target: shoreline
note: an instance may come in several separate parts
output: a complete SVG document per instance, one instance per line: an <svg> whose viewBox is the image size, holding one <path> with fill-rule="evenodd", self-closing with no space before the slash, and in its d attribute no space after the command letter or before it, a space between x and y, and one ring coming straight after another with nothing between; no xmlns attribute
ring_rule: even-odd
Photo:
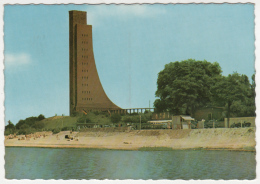
<svg viewBox="0 0 260 184"><path fill-rule="evenodd" d="M27 147L50 148L79 148L96 149L119 150L138 150L142 151L171 150L218 150L241 151L247 151L256 152L255 147L256 143L255 138L255 128L251 127L247 128L241 128L233 129L227 128L205 129L177 130L137 130L121 132L119 131L103 131L89 130L85 132L74 132L70 135L74 135L78 139L70 140L65 139L65 135L69 134L69 131L66 131L33 140L6 139L4 143L6 147Z"/></svg>
<svg viewBox="0 0 260 184"><path fill-rule="evenodd" d="M19 147L24 148L43 148L62 149L86 149L105 150L111 150L130 151L167 151L186 150L196 150L215 151L239 151L252 152L256 152L256 151L255 147L250 147L249 149L239 148L180 148L162 147L143 147L136 149L131 149L123 148L125 149L113 148L108 148L94 147L76 146L58 146L58 147L53 145L52 147L51 145L45 146L41 145L37 146L28 146L22 145L24 146L6 146L4 147L13 148Z"/></svg>

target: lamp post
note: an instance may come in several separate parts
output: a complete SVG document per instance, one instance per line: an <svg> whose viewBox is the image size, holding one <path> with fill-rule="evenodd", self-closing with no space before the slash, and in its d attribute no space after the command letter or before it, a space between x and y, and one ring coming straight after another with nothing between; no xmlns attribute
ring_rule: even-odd
<svg viewBox="0 0 260 184"><path fill-rule="evenodd" d="M141 113L140 115L140 131L141 129Z"/></svg>

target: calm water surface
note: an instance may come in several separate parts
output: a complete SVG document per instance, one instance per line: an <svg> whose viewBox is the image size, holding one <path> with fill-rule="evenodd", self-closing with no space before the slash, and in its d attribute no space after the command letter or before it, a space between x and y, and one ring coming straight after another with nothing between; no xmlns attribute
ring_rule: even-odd
<svg viewBox="0 0 260 184"><path fill-rule="evenodd" d="M67 149L39 148L31 148L5 147L5 170L7 179L171 179L225 179L255 179L256 175L256 169L255 152L222 151L190 150L162 151L130 151L108 150L86 149Z"/></svg>

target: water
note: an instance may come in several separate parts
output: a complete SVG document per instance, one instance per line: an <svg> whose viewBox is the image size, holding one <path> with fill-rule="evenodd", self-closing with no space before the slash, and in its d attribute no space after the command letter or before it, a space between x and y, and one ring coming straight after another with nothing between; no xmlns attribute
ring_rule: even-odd
<svg viewBox="0 0 260 184"><path fill-rule="evenodd" d="M30 148L6 147L5 164L6 178L9 179L156 179L167 179L171 180L178 179L182 179L186 180L191 179L244 179L255 179L256 175L256 169L255 152L221 151L191 150L161 151L131 151L109 150L87 149L64 149L42 148Z"/></svg>

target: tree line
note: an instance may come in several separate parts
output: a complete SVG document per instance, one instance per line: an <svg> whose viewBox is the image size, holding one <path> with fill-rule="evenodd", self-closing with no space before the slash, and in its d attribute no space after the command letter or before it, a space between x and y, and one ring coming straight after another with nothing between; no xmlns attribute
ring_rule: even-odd
<svg viewBox="0 0 260 184"><path fill-rule="evenodd" d="M41 114L37 117L29 117L23 120L19 120L19 121L15 126L9 119L8 123L9 124L5 126L5 133L3 134L7 135L17 133L15 134L22 135L33 133L38 130L40 130L44 128L44 123L40 121L46 118L45 117L45 116Z"/></svg>

